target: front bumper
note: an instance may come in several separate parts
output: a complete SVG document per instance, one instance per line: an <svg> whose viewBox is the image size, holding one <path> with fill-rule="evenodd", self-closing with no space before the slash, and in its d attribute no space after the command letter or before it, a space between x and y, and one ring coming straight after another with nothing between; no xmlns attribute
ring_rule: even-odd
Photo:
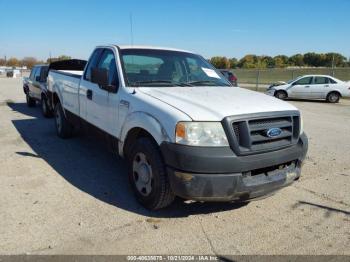
<svg viewBox="0 0 350 262"><path fill-rule="evenodd" d="M265 93L265 94L270 96L274 96L276 90L274 89L267 89Z"/></svg>
<svg viewBox="0 0 350 262"><path fill-rule="evenodd" d="M167 171L172 189L175 194L186 199L206 201L220 201L243 200L264 196L292 183L295 180L300 177L302 163L305 158L308 146L308 140L305 134L303 134L296 145L283 149L259 154L244 156L236 156L230 148L214 148L192 147L168 143L161 144L161 151L167 167Z"/></svg>

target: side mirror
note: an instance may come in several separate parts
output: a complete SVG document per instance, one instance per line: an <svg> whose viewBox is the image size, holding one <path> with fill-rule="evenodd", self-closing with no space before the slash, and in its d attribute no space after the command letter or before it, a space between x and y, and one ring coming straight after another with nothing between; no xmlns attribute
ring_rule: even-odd
<svg viewBox="0 0 350 262"><path fill-rule="evenodd" d="M35 82L41 82L41 77L40 76L36 76L35 80L37 81Z"/></svg>
<svg viewBox="0 0 350 262"><path fill-rule="evenodd" d="M109 72L107 69L93 68L92 67L91 76L91 81L94 83L98 84L100 88L109 92L114 92L114 94L117 90L116 86L109 84Z"/></svg>

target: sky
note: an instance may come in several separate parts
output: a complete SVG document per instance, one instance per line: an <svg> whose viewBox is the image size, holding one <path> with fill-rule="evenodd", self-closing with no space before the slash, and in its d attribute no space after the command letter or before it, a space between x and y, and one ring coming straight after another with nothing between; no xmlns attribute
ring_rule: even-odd
<svg viewBox="0 0 350 262"><path fill-rule="evenodd" d="M129 44L133 41L134 45L148 45L172 47L194 51L208 58L213 56L242 57L247 54L267 55L274 56L280 54L290 55L308 52L338 52L350 58L350 0L208 0L68 0L20 0L14 1L0 0L0 57L15 57L20 58L31 56L46 60L49 56L68 55L75 58L87 59L94 47L103 44ZM133 39L131 36L130 17L132 17Z"/></svg>

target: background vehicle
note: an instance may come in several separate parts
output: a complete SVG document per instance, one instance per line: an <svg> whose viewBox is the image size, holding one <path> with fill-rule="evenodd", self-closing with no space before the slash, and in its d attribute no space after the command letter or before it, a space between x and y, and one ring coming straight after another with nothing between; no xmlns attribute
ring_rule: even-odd
<svg viewBox="0 0 350 262"><path fill-rule="evenodd" d="M237 87L238 83L237 82L238 80L235 74L232 72L228 70L220 70L220 71L229 81L233 86Z"/></svg>
<svg viewBox="0 0 350 262"><path fill-rule="evenodd" d="M55 115L57 136L68 139L78 128L89 126L103 132L114 150L127 159L129 167L129 180L137 200L149 209L158 209L167 206L173 201L175 196L202 201L220 201L247 200L271 193L290 184L300 176L302 163L307 151L307 138L303 131L302 120L299 111L293 106L260 93L238 88L233 88L223 76L201 56L187 51L151 47L123 46L98 46L92 54L83 72L81 66L62 63L59 70L55 68L50 69L48 77L48 90L50 103Z"/></svg>
<svg viewBox="0 0 350 262"><path fill-rule="evenodd" d="M325 99L331 103L335 103L339 102L340 97L350 97L350 84L348 83L327 75L306 75L297 78L286 83L281 83L278 85L272 85L268 88L266 94L274 96L280 99L292 98L311 99Z"/></svg>
<svg viewBox="0 0 350 262"><path fill-rule="evenodd" d="M26 100L28 107L32 107L36 105L36 101L40 101L41 103L42 112L45 117L50 117L52 114L52 110L49 106L47 100L47 83L46 83L48 72L48 65L35 65L32 69L29 77L23 77L23 89L26 96Z"/></svg>
<svg viewBox="0 0 350 262"><path fill-rule="evenodd" d="M20 76L21 74L20 70L12 68L13 69L7 69L6 72L6 76L9 78L15 78Z"/></svg>

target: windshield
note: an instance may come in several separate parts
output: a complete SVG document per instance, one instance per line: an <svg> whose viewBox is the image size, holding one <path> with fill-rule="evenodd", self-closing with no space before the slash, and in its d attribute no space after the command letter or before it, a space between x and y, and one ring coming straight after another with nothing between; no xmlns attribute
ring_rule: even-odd
<svg viewBox="0 0 350 262"><path fill-rule="evenodd" d="M298 76L297 78L293 79L290 80L286 82L286 83L290 84L295 81L296 81L302 77L303 76Z"/></svg>
<svg viewBox="0 0 350 262"><path fill-rule="evenodd" d="M217 70L201 56L185 52L164 50L148 49L122 49L120 52L124 76L127 86L137 87L140 86L154 87L169 86L230 86L230 84L218 70Z"/></svg>

